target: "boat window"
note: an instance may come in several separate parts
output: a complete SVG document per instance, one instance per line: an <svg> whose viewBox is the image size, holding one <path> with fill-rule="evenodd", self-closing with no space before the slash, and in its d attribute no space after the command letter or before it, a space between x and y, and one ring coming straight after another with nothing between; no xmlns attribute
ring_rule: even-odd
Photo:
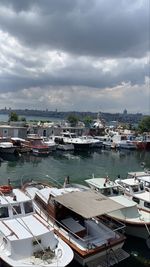
<svg viewBox="0 0 150 267"><path fill-rule="evenodd" d="M13 214L14 215L22 214L21 213L21 209L20 205L14 205L12 206Z"/></svg>
<svg viewBox="0 0 150 267"><path fill-rule="evenodd" d="M144 206L150 209L150 203L148 202L144 202Z"/></svg>
<svg viewBox="0 0 150 267"><path fill-rule="evenodd" d="M36 241L36 239L32 241L33 246L35 246L39 244L40 242L41 244L41 239L37 239Z"/></svg>
<svg viewBox="0 0 150 267"><path fill-rule="evenodd" d="M132 187L133 191L134 192L138 192L139 190L138 191L138 186L134 186Z"/></svg>
<svg viewBox="0 0 150 267"><path fill-rule="evenodd" d="M144 190L144 186L142 182L140 184L140 190Z"/></svg>
<svg viewBox="0 0 150 267"><path fill-rule="evenodd" d="M140 201L138 198L134 197L133 196L132 200L137 203L138 203L139 205Z"/></svg>
<svg viewBox="0 0 150 267"><path fill-rule="evenodd" d="M29 202L25 202L24 205L25 213L29 213L33 212L33 208L32 201L27 201Z"/></svg>
<svg viewBox="0 0 150 267"><path fill-rule="evenodd" d="M118 195L119 193L119 191L117 187L116 188L112 188L113 194Z"/></svg>
<svg viewBox="0 0 150 267"><path fill-rule="evenodd" d="M110 188L106 188L105 191L105 195L107 196L111 194L111 192Z"/></svg>
<svg viewBox="0 0 150 267"><path fill-rule="evenodd" d="M0 218L5 218L9 217L8 207L0 207Z"/></svg>
<svg viewBox="0 0 150 267"><path fill-rule="evenodd" d="M103 189L102 188L100 192L101 192L102 195L103 193L105 196L105 190ZM99 191L96 187L95 190L96 191L98 192Z"/></svg>

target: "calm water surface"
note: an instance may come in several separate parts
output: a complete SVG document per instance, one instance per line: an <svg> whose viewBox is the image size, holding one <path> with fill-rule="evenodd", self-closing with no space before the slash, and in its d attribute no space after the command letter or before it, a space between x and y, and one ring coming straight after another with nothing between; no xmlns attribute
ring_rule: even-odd
<svg viewBox="0 0 150 267"><path fill-rule="evenodd" d="M9 177L13 184L18 185L23 181L29 179L37 179L41 180L43 179L48 181L52 178L63 184L65 176L69 175L71 182L81 183L84 184L84 180L92 177L93 173L97 177L102 177L107 175L114 180L119 173L121 177L126 177L128 171L138 171L142 170L141 162L145 162L145 166L150 169L150 151L118 151L100 150L96 150L98 151L93 151L81 153L60 152L56 151L47 157L39 157L31 155L22 155L19 157L11 157L0 155L2 161L0 164L0 184L6 184ZM116 265L120 267L129 266L141 267L150 266L150 250L148 250L143 240L136 238L127 237L127 240L124 247L126 251L130 253L130 258L123 262L118 265ZM77 263L74 262L69 265L71 267L79 266Z"/></svg>

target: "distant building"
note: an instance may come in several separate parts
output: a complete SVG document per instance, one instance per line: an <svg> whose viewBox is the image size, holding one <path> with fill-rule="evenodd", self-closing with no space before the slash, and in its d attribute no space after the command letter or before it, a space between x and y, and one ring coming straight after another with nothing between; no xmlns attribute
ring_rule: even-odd
<svg viewBox="0 0 150 267"><path fill-rule="evenodd" d="M124 108L123 115L127 115L127 110L125 109Z"/></svg>
<svg viewBox="0 0 150 267"><path fill-rule="evenodd" d="M0 125L0 138L4 138L2 137L8 138L13 137L26 138L27 134L27 127L17 126L13 125L15 126L5 125Z"/></svg>

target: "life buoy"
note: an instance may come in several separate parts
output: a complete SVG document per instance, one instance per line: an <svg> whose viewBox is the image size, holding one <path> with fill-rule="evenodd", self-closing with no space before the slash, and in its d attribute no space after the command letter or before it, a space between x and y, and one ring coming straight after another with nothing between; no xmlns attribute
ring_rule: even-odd
<svg viewBox="0 0 150 267"><path fill-rule="evenodd" d="M12 192L12 186L8 185L4 185L0 186L0 192L4 194L7 194Z"/></svg>

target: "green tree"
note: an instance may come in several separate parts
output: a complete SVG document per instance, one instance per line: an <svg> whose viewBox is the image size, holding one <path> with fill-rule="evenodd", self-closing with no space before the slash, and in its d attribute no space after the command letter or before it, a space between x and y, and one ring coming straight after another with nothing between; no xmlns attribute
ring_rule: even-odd
<svg viewBox="0 0 150 267"><path fill-rule="evenodd" d="M11 112L9 115L9 121L18 121L18 116L16 112Z"/></svg>
<svg viewBox="0 0 150 267"><path fill-rule="evenodd" d="M84 116L83 122L84 122L86 126L90 126L90 125L92 122L93 121L91 117L90 116L86 116L85 118Z"/></svg>
<svg viewBox="0 0 150 267"><path fill-rule="evenodd" d="M26 118L24 117L20 117L20 121L25 122L26 122Z"/></svg>
<svg viewBox="0 0 150 267"><path fill-rule="evenodd" d="M71 125L72 126L76 126L79 120L77 116L73 114L70 114L67 119Z"/></svg>
<svg viewBox="0 0 150 267"><path fill-rule="evenodd" d="M138 128L141 133L146 132L150 132L150 116L146 116L139 122L138 127Z"/></svg>

